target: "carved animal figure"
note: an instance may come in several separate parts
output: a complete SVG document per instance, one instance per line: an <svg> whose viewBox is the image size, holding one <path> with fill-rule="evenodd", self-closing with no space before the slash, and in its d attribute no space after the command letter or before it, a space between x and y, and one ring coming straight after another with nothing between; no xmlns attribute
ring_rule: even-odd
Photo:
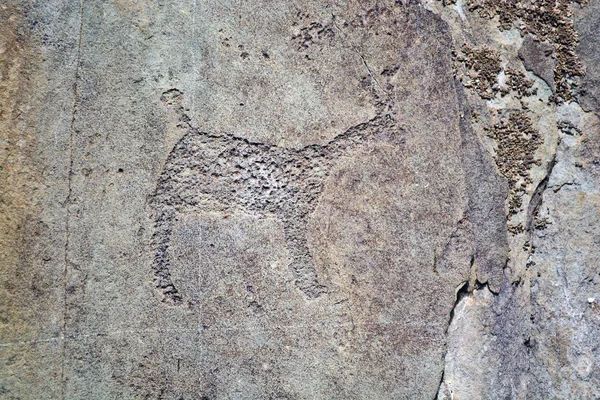
<svg viewBox="0 0 600 400"><path fill-rule="evenodd" d="M163 95L163 101L176 109L187 131L170 153L159 178L155 192L149 203L155 229L153 238L155 285L165 295L165 301L177 304L182 302L182 297L173 283L170 274L169 246L175 217L179 213L213 211L229 213L242 212L261 216L270 215L283 220L286 245L292 260L290 266L295 278L296 286L310 299L317 298L327 290L319 283L314 264L307 242L306 227L308 217L315 208L323 188L324 181L339 158L369 140L375 140L400 144L402 140L400 129L390 116L382 116L354 127L336 137L324 146L311 145L298 150L257 143L229 135L215 135L199 131L188 124L189 119L183 112L181 91L173 89Z"/></svg>

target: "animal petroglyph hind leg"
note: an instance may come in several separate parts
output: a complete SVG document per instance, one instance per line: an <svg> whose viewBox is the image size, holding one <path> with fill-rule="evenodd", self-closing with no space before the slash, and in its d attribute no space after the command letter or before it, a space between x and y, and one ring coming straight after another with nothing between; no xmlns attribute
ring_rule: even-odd
<svg viewBox="0 0 600 400"><path fill-rule="evenodd" d="M308 245L306 223L304 218L299 222L287 222L284 228L286 243L291 259L289 267L294 275L296 285L308 298L313 299L317 298L326 292L326 287L319 283L315 264Z"/></svg>

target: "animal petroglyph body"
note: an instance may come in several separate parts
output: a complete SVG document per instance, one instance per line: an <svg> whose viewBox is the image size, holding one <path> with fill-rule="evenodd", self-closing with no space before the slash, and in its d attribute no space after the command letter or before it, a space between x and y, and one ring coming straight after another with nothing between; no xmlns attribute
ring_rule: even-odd
<svg viewBox="0 0 600 400"><path fill-rule="evenodd" d="M170 271L169 248L175 218L178 213L201 212L245 213L263 216L273 216L283 221L286 244L291 258L290 268L294 275L296 286L311 300L326 292L326 288L319 283L313 259L308 246L306 228L308 217L315 208L323 189L324 181L339 158L371 140L402 144L401 130L390 116L379 116L368 122L358 125L339 135L325 145L311 145L297 150L268 145L229 135L216 135L199 131L190 125L181 105L183 94L174 88L163 95L162 100L177 111L187 131L170 153L157 183L156 190L149 203L155 230L152 239L154 255L153 265L156 286L165 295L165 301L177 304L182 302L182 297L172 281Z"/></svg>

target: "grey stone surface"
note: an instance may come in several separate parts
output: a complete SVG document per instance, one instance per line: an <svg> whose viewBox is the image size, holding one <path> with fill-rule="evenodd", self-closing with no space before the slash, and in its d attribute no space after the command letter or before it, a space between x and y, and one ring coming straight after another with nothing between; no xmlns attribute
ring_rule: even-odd
<svg viewBox="0 0 600 400"><path fill-rule="evenodd" d="M591 0L583 7L574 7L574 19L575 27L578 33L580 41L577 53L584 63L586 68L586 73L582 85L582 90L579 97L580 104L587 110L593 111L597 113L600 108L600 97L598 94L598 83L600 79L599 55L596 50L599 43L599 39L597 33L600 28L600 22L598 15L600 5L599 1Z"/></svg>
<svg viewBox="0 0 600 400"><path fill-rule="evenodd" d="M528 70L531 71L543 79L545 83L555 91L556 87L554 80L554 71L556 64L555 60L554 47L550 44L535 38L533 35L528 34L524 38L523 43L519 51L519 55L523 62L524 67Z"/></svg>
<svg viewBox="0 0 600 400"><path fill-rule="evenodd" d="M598 3L579 5L562 0L542 2L451 1L201 1L93 0L77 2L8 0L0 4L0 399L589 399L600 397L598 339L599 123L596 90Z"/></svg>

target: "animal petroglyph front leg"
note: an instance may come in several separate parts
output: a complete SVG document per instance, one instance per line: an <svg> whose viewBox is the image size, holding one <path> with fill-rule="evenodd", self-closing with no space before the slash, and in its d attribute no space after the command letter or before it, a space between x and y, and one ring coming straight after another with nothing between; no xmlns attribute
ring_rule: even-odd
<svg viewBox="0 0 600 400"><path fill-rule="evenodd" d="M175 216L175 210L171 208L170 209L154 210L155 216L155 231L152 238L152 244L154 251L154 258L153 263L155 286L163 293L163 301L172 304L176 305L182 302L181 296L177 288L173 284L170 271L170 263L168 251L170 244L171 235Z"/></svg>
<svg viewBox="0 0 600 400"><path fill-rule="evenodd" d="M291 262L289 266L294 275L296 287L305 294L310 299L315 299L327 292L327 288L319 283L315 263L308 246L307 236L306 221L302 220L301 222L293 221L286 221L284 230L287 247L291 258Z"/></svg>

